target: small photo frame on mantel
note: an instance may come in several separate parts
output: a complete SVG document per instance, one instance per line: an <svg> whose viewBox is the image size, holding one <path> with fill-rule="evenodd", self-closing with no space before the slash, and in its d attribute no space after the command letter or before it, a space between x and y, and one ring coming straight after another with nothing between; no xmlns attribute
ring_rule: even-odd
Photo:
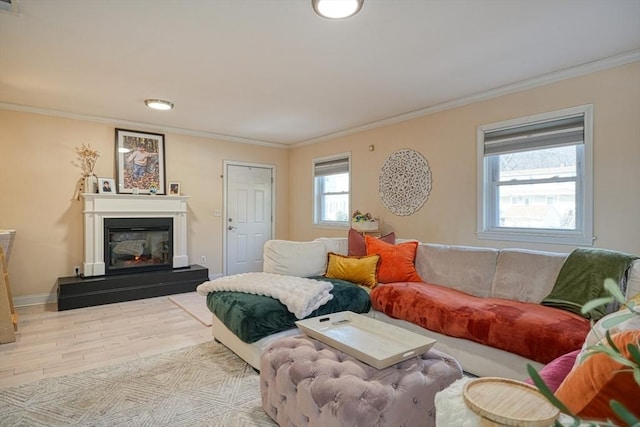
<svg viewBox="0 0 640 427"><path fill-rule="evenodd" d="M115 183L113 178L98 178L98 192L101 194L113 194L116 192Z"/></svg>
<svg viewBox="0 0 640 427"><path fill-rule="evenodd" d="M180 195L181 193L181 183L177 181L170 181L168 186L169 188L169 195Z"/></svg>

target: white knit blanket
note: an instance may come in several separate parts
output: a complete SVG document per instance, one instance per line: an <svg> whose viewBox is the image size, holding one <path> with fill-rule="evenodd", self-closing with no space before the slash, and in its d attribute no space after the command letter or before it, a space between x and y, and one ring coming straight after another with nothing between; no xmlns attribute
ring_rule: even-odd
<svg viewBox="0 0 640 427"><path fill-rule="evenodd" d="M334 297L330 292L333 288L332 283L312 279L261 272L251 272L226 276L200 284L197 288L197 292L202 295L206 295L211 292L224 291L240 292L271 297L279 300L292 313L299 319L304 318Z"/></svg>

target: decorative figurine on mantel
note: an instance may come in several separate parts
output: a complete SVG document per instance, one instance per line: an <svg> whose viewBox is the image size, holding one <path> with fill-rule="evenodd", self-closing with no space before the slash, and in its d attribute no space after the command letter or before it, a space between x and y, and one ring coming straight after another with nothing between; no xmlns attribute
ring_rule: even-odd
<svg viewBox="0 0 640 427"><path fill-rule="evenodd" d="M82 175L76 185L76 190L74 196L75 200L79 200L82 193L97 193L98 191L97 185L98 181L97 177L93 171L97 160L100 154L97 150L92 149L89 144L82 144L82 146L75 148L78 155L79 164L74 162L73 164L80 167L82 170Z"/></svg>

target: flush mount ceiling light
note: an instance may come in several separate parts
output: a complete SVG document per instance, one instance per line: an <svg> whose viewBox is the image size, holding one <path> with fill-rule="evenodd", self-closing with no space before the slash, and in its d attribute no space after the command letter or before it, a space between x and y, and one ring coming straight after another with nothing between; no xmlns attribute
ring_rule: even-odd
<svg viewBox="0 0 640 427"><path fill-rule="evenodd" d="M146 106L153 109L160 110L171 110L174 106L174 104L168 101L157 99L146 99L144 102Z"/></svg>
<svg viewBox="0 0 640 427"><path fill-rule="evenodd" d="M325 18L332 19L343 19L355 15L362 7L364 0L312 0L312 4L313 8L317 14Z"/></svg>

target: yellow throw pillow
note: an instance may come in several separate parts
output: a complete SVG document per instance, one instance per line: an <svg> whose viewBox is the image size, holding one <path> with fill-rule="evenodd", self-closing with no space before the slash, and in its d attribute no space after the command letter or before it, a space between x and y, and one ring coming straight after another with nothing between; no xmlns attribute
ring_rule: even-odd
<svg viewBox="0 0 640 427"><path fill-rule="evenodd" d="M331 252L328 255L327 271L324 277L344 280L372 288L378 284L377 275L380 262L380 255L362 256L345 256Z"/></svg>

